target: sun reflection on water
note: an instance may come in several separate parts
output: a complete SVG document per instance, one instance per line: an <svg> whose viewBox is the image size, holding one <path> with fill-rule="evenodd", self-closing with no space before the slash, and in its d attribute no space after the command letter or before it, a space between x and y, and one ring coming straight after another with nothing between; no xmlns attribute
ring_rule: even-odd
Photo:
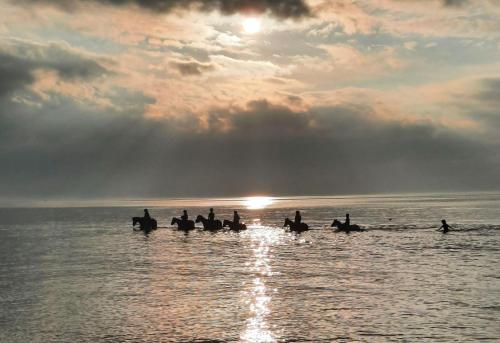
<svg viewBox="0 0 500 343"><path fill-rule="evenodd" d="M244 292L245 302L249 307L249 316L245 330L241 336L241 340L248 343L275 342L277 341L276 335L272 332L267 319L271 312L270 304L272 299L271 291L266 285L266 280L276 274L272 272L271 265L271 261L270 248L279 242L280 238L280 233L259 224L252 226L251 230L249 230L254 258L249 267L255 276L252 283L251 288Z"/></svg>
<svg viewBox="0 0 500 343"><path fill-rule="evenodd" d="M249 197L244 200L244 205L245 205L247 209L262 209L267 207L275 202L275 199L271 197L261 196L256 196L252 197Z"/></svg>

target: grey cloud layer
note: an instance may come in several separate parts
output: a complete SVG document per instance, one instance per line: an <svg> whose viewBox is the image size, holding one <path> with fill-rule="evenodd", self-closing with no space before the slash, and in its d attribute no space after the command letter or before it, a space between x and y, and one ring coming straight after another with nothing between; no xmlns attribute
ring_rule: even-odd
<svg viewBox="0 0 500 343"><path fill-rule="evenodd" d="M277 194L309 194L483 188L500 187L498 173L500 162L493 152L498 146L485 144L427 124L406 124L373 120L370 105L348 104L296 112L285 106L274 105L264 100L251 102L246 109L215 108L210 114L208 131L197 131L198 117L185 116L180 119L149 120L142 117L142 111L151 100L137 93L123 93L115 101L131 104L120 109L96 111L94 107L55 95L40 108L29 107L5 97L1 99L0 124L0 160L4 162L0 174L0 185L4 196L154 196L241 195L261 192ZM225 124L230 130L221 130Z"/></svg>

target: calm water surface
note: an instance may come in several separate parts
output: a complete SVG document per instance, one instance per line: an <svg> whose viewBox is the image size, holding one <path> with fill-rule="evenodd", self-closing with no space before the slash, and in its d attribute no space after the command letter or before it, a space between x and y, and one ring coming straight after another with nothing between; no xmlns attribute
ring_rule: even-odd
<svg viewBox="0 0 500 343"><path fill-rule="evenodd" d="M500 341L500 194L455 194L450 195L308 198L295 198L255 201L194 199L187 201L148 201L117 204L113 207L0 209L0 309L0 342L367 342L412 341L466 342L483 340ZM213 203L218 217L230 219L235 206L250 229L242 233L194 231L186 235L169 227L171 217L187 207L192 217L199 213L206 214ZM162 227L148 236L132 232L130 217L140 215L146 206ZM348 211L353 221L370 230L348 235L332 232L329 225L334 217L342 218ZM314 229L298 236L281 229L284 217L293 217L295 209L301 209L303 220ZM443 217L458 230L445 235L435 231Z"/></svg>

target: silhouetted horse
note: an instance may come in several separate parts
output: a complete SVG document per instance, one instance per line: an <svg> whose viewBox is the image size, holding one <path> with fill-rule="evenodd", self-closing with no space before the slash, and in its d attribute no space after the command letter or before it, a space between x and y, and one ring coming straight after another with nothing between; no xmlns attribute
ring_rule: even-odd
<svg viewBox="0 0 500 343"><path fill-rule="evenodd" d="M242 231L247 229L247 227L245 224L241 223L240 223L236 225L232 222L234 221L224 220L223 223L223 227L228 227L233 231Z"/></svg>
<svg viewBox="0 0 500 343"><path fill-rule="evenodd" d="M190 230L194 230L195 228L195 223L191 220L184 221L180 219L174 217L172 220L171 225L177 225L179 230L183 230L185 231Z"/></svg>
<svg viewBox="0 0 500 343"><path fill-rule="evenodd" d="M366 231L366 230L357 225L351 225L347 226L343 223L336 219L334 219L333 224L332 222L331 227L336 227L338 228L334 231L337 232L361 232Z"/></svg>
<svg viewBox="0 0 500 343"><path fill-rule="evenodd" d="M200 223L200 221L203 225L205 230L215 231L218 230L222 230L223 228L222 222L219 220L210 221L201 215L198 215L196 219L196 223Z"/></svg>
<svg viewBox="0 0 500 343"><path fill-rule="evenodd" d="M284 227L290 227L290 230L294 232L300 233L309 230L309 226L305 223L299 223L297 224L293 221L292 221L288 218L285 219Z"/></svg>
<svg viewBox="0 0 500 343"><path fill-rule="evenodd" d="M140 230L147 232L158 229L157 228L157 221L154 219L146 219L143 217L134 217L132 218L133 222L133 226L136 231L135 227L138 223L140 226Z"/></svg>

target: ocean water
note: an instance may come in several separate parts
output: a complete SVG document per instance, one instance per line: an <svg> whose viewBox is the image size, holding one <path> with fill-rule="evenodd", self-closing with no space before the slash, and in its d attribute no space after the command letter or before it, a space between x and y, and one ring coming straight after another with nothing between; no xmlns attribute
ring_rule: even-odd
<svg viewBox="0 0 500 343"><path fill-rule="evenodd" d="M45 203L43 208L0 208L0 342L338 342L468 342L484 340L500 341L500 194L488 193L469 194L277 198L273 199L213 199L118 201L88 204L66 203ZM235 207L250 228L242 233L226 232L211 233L199 230L185 234L170 227L170 218L187 208L192 218L199 213L206 215L212 205L218 217L230 219ZM131 216L141 216L145 206L159 222L160 229L148 235L132 231ZM367 228L367 232L346 234L333 232L329 226L334 218L343 218L348 211L352 222ZM293 217L295 209L301 209L303 221L311 225L311 231L298 235L285 231L282 226L285 217ZM443 217L456 229L448 234L436 232Z"/></svg>

